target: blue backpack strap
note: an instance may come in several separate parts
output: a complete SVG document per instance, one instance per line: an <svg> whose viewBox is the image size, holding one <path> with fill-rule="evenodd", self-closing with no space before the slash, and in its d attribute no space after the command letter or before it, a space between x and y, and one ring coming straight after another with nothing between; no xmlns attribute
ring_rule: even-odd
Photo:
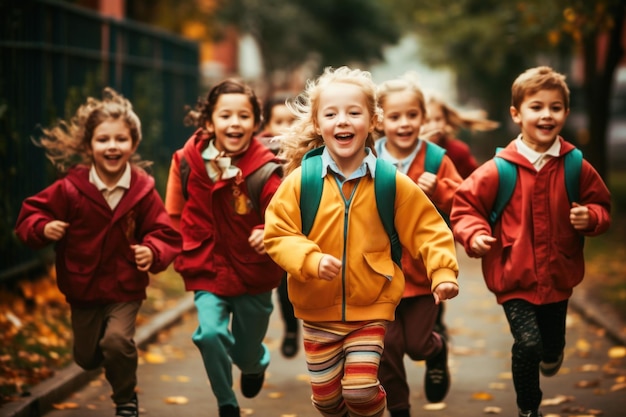
<svg viewBox="0 0 626 417"><path fill-rule="evenodd" d="M580 178L582 167L583 154L578 148L574 148L573 150L564 155L564 159L565 181L566 189L570 203L579 202L580 196Z"/></svg>
<svg viewBox="0 0 626 417"><path fill-rule="evenodd" d="M425 152L425 156L424 169L425 171L436 175L438 173L443 157L446 152L445 149L431 142L425 140L422 142L426 145Z"/></svg>
<svg viewBox="0 0 626 417"><path fill-rule="evenodd" d="M493 159L496 165L498 171L499 183L496 198L490 214L489 221L492 227L500 216L511 197L514 191L517 180L517 166L513 163L502 158L496 155ZM497 154L503 148L498 148L496 151Z"/></svg>
<svg viewBox="0 0 626 417"><path fill-rule="evenodd" d="M301 166L301 181L300 204L302 227L303 234L308 236L311 230L314 220L316 216L321 199L323 186L323 178L321 177L322 167L322 160L321 155L323 151L323 146L312 150L306 153L303 158Z"/></svg>
<svg viewBox="0 0 626 417"><path fill-rule="evenodd" d="M395 212L396 180L396 167L392 164L377 157L376 164L376 171L374 181L377 210L382 223L391 243L391 253L392 259L401 269L402 247L394 224Z"/></svg>

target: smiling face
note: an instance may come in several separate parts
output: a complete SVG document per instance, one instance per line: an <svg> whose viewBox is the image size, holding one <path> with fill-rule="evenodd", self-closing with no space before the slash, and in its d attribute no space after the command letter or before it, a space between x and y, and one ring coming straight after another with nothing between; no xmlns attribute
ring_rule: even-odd
<svg viewBox="0 0 626 417"><path fill-rule="evenodd" d="M137 148L138 143L133 144L129 127L122 119L107 118L94 129L90 144L89 152L92 158L97 173L101 180L108 186L112 186L116 184L124 173L127 163Z"/></svg>
<svg viewBox="0 0 626 417"><path fill-rule="evenodd" d="M522 140L532 149L538 152L543 152L547 151L556 139L562 128L569 113L569 109L566 109L562 93L556 89L542 89L535 93L526 95L523 100L518 109L512 105L510 109L511 116L514 122L521 126Z"/></svg>
<svg viewBox="0 0 626 417"><path fill-rule="evenodd" d="M409 155L415 148L418 142L420 129L424 121L425 117L422 104L414 92L409 90L391 92L386 95L382 104L384 114L382 124L382 128L387 139L386 147L390 154L396 158L403 158Z"/></svg>
<svg viewBox="0 0 626 417"><path fill-rule="evenodd" d="M210 121L207 124L207 128L215 134L215 145L218 150L234 154L244 151L249 145L257 126L254 115L254 111L250 99L247 95L238 93L230 93L220 95L216 102Z"/></svg>
<svg viewBox="0 0 626 417"><path fill-rule="evenodd" d="M330 84L330 88L324 89L319 96L319 104L315 118L316 131L322 138L331 156L346 177L356 170L361 164L365 155L364 149L366 140L369 134L374 129L373 117L368 110L366 95L360 87L349 83L337 82Z"/></svg>
<svg viewBox="0 0 626 417"><path fill-rule="evenodd" d="M266 130L273 135L278 135L282 133L291 126L296 117L293 114L285 104L278 104L273 106L271 112L271 116L267 124Z"/></svg>
<svg viewBox="0 0 626 417"><path fill-rule="evenodd" d="M423 131L428 132L434 132L427 139L431 141L437 143L445 136L445 131L447 122L444 110L440 104L435 102L429 102L427 105L427 116L423 127Z"/></svg>

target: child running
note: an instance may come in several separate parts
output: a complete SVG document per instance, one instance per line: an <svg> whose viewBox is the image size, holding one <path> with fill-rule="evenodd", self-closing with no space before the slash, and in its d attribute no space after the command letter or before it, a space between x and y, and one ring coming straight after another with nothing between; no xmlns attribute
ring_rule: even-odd
<svg viewBox="0 0 626 417"><path fill-rule="evenodd" d="M537 417L542 415L539 409L542 398L540 375L553 376L560 370L564 355L567 305L574 287L582 281L584 273L583 237L599 235L607 230L610 224L610 193L599 175L586 160L579 160L575 167L566 162L579 151L559 135L569 113L570 95L564 76L544 65L526 70L513 83L510 113L514 122L520 126L521 134L493 158L480 167L463 182L454 198L451 219L455 236L471 257L482 257L483 274L488 288L495 294L497 302L502 305L514 339L512 350L512 375L517 398L518 416L523 417ZM495 221L492 212L499 190L507 180L499 175L498 166L506 162L513 165L517 177L511 198ZM574 184L577 197L571 201L566 183L576 169L580 177Z"/></svg>
<svg viewBox="0 0 626 417"><path fill-rule="evenodd" d="M342 67L337 69L327 68L317 80L308 82L305 90L292 105L296 120L283 139L288 175L277 191L266 212L265 242L268 253L288 274L289 295L297 317L303 320L303 339L307 365L311 379L313 405L324 417L382 416L386 406L386 394L378 379L378 369L387 325L392 320L404 288L404 277L397 257L392 258L392 241L376 211L375 176L383 177L391 169L395 198L386 202L392 206L393 222L402 245L411 257L423 259L437 302L454 297L459 292L456 280L458 270L452 233L426 195L405 175L397 173L386 161L376 161L372 133L380 117L375 85L369 72ZM301 204L301 198L313 189L304 190L301 185L305 153L312 150L305 158L315 158L312 166L319 167L309 179L321 186L318 210L308 233L304 232L302 215L312 209Z"/></svg>
<svg viewBox="0 0 626 417"><path fill-rule="evenodd" d="M290 97L283 94L278 94L268 98L264 103L263 110L263 117L264 127L261 133L256 137L275 154L279 154L280 150L280 141L276 138L290 127L293 122L295 117L286 104ZM299 323L294 314L293 306L289 300L287 290L287 280L285 275L281 281L277 291L281 316L285 326L283 339L281 345L281 352L284 357L288 358L292 358L296 356L299 350Z"/></svg>
<svg viewBox="0 0 626 417"><path fill-rule="evenodd" d="M441 304L432 293L433 288L424 262L420 259L415 259L405 252L402 258L402 268L406 281L402 299L396 310L396 320L389 323L385 337L385 346L379 370L380 380L387 393L387 407L392 417L410 417L410 393L404 362L405 353L414 361L426 360L424 387L426 398L431 402L441 402L449 391L450 377L447 364L448 348L446 338L436 332L434 327ZM444 151L436 145L422 140L418 136L426 117L426 108L424 96L413 74L409 73L400 78L384 82L378 86L378 102L384 114L379 129L385 136L376 141L376 151L379 157L397 166L399 171L409 176L431 200L441 213L449 215L455 190L462 181L451 160L444 154L435 170L428 166L431 160Z"/></svg>
<svg viewBox="0 0 626 417"><path fill-rule="evenodd" d="M193 292L199 324L192 337L201 354L212 390L217 400L220 417L239 417L240 409L233 387L232 364L241 370L240 387L244 397L253 398L261 391L271 354L263 341L267 331L272 310L272 289L278 286L284 273L266 254L263 241L264 211L281 181L281 167L273 153L252 136L261 123L261 107L253 90L238 80L228 79L216 84L187 116L197 129L182 148L173 155L166 195L166 208L179 227L183 238L183 250L174 263L175 268L183 277L186 289Z"/></svg>
<svg viewBox="0 0 626 417"><path fill-rule="evenodd" d="M140 160L135 152L141 140L141 124L130 102L110 88L105 88L102 101L90 97L69 122L62 121L44 131L39 143L45 149L47 157L64 176L42 191L24 200L16 225L17 236L30 247L38 249L54 242L56 254L56 274L59 288L70 305L72 329L74 335L73 358L80 367L90 370L104 367L106 380L111 384L117 417L135 417L139 415L136 390L138 354L134 339L137 314L146 293L150 273L157 273L166 269L181 249L181 237L173 227L152 179L142 168L149 164Z"/></svg>

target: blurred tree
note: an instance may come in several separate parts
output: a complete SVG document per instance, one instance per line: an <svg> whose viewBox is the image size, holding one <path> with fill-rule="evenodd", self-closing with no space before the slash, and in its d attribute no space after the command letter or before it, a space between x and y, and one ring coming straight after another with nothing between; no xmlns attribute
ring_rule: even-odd
<svg viewBox="0 0 626 417"><path fill-rule="evenodd" d="M626 13L626 0L536 0L514 1L488 0L451 0L440 2L416 2L409 0L385 0L386 5L395 13L396 19L403 27L416 33L423 44L422 60L435 67L448 67L457 73L461 98L479 98L489 113L501 121L507 121L511 83L524 69L540 64L550 65L560 72L571 74L573 57L582 57L584 71L582 85L588 130L588 134L570 140L578 141L586 156L602 176L606 178L606 138L611 90L615 71L624 54L623 35L624 18ZM569 87L574 87L570 76Z"/></svg>
<svg viewBox="0 0 626 417"><path fill-rule="evenodd" d="M399 39L400 34L387 9L376 0L320 0L312 2L307 0L267 0L262 2L255 0L219 0L216 18L223 25L233 25L242 33L249 33L256 41L259 46L263 60L264 71L270 86L285 87L280 85L296 69L306 64L311 64L318 70L326 66L354 65L371 63L383 58L382 51L385 45L395 44Z"/></svg>

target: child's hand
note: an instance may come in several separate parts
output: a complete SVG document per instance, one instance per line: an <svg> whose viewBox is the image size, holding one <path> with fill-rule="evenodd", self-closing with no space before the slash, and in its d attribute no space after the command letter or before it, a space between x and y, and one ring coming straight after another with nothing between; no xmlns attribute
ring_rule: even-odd
<svg viewBox="0 0 626 417"><path fill-rule="evenodd" d="M263 239L264 231L261 229L253 229L248 239L250 245L257 253L262 255L266 253Z"/></svg>
<svg viewBox="0 0 626 417"><path fill-rule="evenodd" d="M330 281L338 275L341 269L342 264L340 260L328 254L324 254L320 261L318 268L318 274L321 279L328 280Z"/></svg>
<svg viewBox="0 0 626 417"><path fill-rule="evenodd" d="M436 175L428 172L424 172L418 179L417 184L422 190L426 195L431 196L435 191L437 184L437 179Z"/></svg>
<svg viewBox="0 0 626 417"><path fill-rule="evenodd" d="M436 304L439 304L441 301L453 298L457 296L459 292L458 286L450 282L443 282L437 286L433 292L434 299Z"/></svg>
<svg viewBox="0 0 626 417"><path fill-rule="evenodd" d="M50 240L57 241L64 237L66 230L69 225L69 223L58 220L53 220L45 225L43 232L45 237Z"/></svg>
<svg viewBox="0 0 626 417"><path fill-rule="evenodd" d="M483 256L491 249L491 245L497 241L495 237L485 234L481 234L483 235L476 236L471 244L471 248L474 253L478 256Z"/></svg>
<svg viewBox="0 0 626 417"><path fill-rule="evenodd" d="M153 260L153 254L151 250L147 246L139 245L131 245L130 247L134 252L135 256L135 260L138 270L144 272L149 270L152 264Z"/></svg>
<svg viewBox="0 0 626 417"><path fill-rule="evenodd" d="M570 222L576 230L586 230L589 226L589 219L590 221L589 209L585 206L580 205L574 202L570 211Z"/></svg>

